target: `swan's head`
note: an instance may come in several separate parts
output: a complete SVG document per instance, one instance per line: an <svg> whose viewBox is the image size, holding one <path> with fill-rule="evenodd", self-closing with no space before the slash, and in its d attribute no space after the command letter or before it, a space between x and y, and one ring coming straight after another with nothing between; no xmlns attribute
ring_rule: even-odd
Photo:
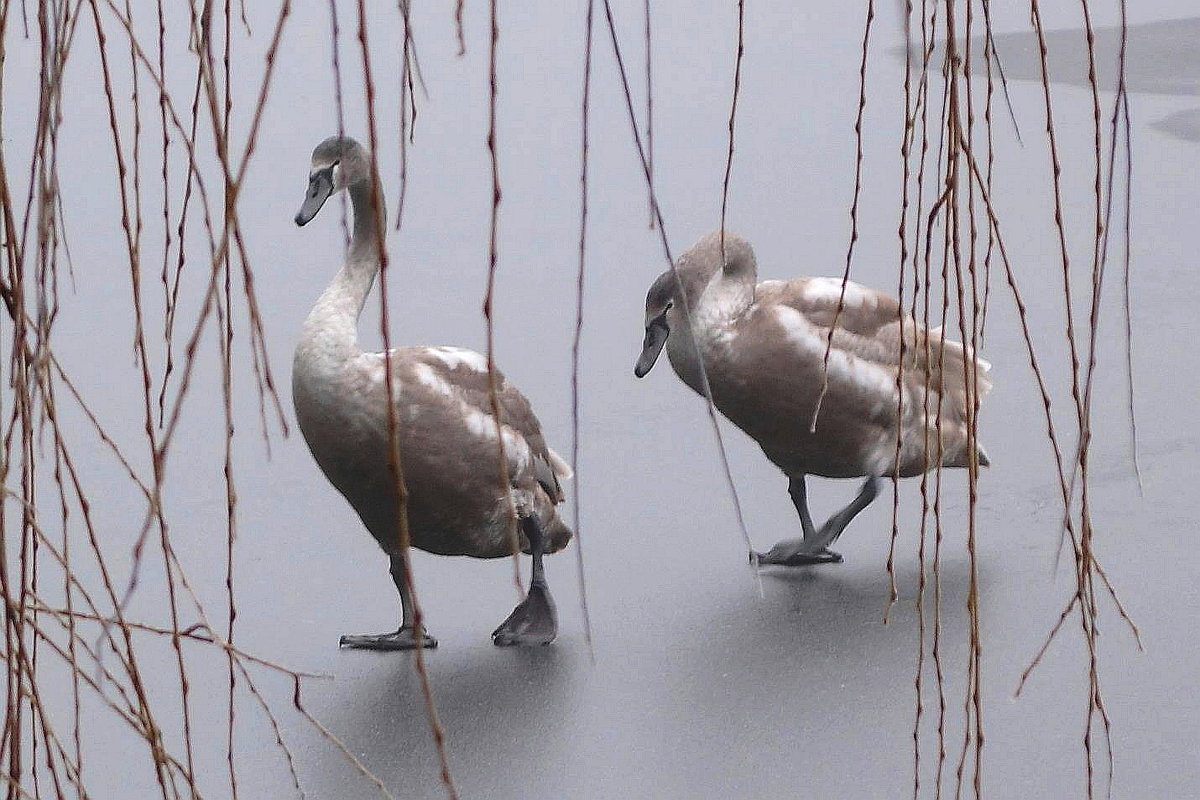
<svg viewBox="0 0 1200 800"><path fill-rule="evenodd" d="M297 224L303 226L315 217L327 199L337 192L356 184L370 182L370 159L366 150L354 139L344 136L333 136L320 143L313 151L307 190L303 204L295 218Z"/></svg>
<svg viewBox="0 0 1200 800"><path fill-rule="evenodd" d="M672 328L681 322L682 311L678 309L679 303L678 282L673 271L669 270L659 276L652 285L647 294L645 308L645 335L642 350L634 370L636 377L644 377L653 367L669 337Z"/></svg>
<svg viewBox="0 0 1200 800"><path fill-rule="evenodd" d="M756 279L756 268L753 252L748 242L738 234L726 231L724 238L724 259L722 255L721 233L717 231L704 236L678 258L675 270L667 270L656 279L647 293L645 309L645 336L642 350L635 367L635 375L640 378L648 373L658 358L672 331L685 324L684 305L682 298L686 297L688 308L695 309L701 297L724 263L722 279L743 287L748 282L752 288Z"/></svg>

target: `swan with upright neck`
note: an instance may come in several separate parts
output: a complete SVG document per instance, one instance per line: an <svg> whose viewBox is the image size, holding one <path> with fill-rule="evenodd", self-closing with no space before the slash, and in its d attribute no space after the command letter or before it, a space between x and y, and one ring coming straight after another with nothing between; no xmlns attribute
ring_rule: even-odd
<svg viewBox="0 0 1200 800"><path fill-rule="evenodd" d="M293 397L298 424L313 456L326 477L349 502L390 560L392 577L401 599L401 626L392 633L341 637L342 647L384 650L436 647L436 641L416 620L400 542L400 503L390 462L389 418L394 419L406 492L404 506L411 545L434 554L496 558L513 554L514 544L532 557L533 570L528 595L492 635L495 645L547 645L557 634L555 608L546 583L542 555L565 548L572 534L555 509L565 498L560 482L571 475L568 465L548 447L528 400L500 374L496 376L500 421L493 415L486 358L476 352L452 347L396 347L388 353L362 351L357 344L357 321L380 267L382 199L374 184L370 155L349 137L330 137L314 149L305 200L294 221L302 227L314 218L331 195L347 190L353 210L353 231L345 263L306 318L293 361ZM389 413L386 380L390 380L393 407ZM519 525L515 535L510 522L514 508ZM500 465L502 447L507 476L504 482Z"/></svg>
<svg viewBox="0 0 1200 800"><path fill-rule="evenodd" d="M735 233L717 231L702 238L652 284L646 297L644 346L635 368L636 377L646 376L665 347L671 365L683 382L703 397L706 377L714 407L759 443L766 456L789 477L789 492L801 521L802 537L783 540L766 553L750 553L752 562L788 566L842 561L840 555L828 549L852 519L875 499L881 477L911 477L939 467L987 466L988 456L969 434L967 410L991 385L984 375L990 366L959 344L944 337L941 328L925 329L891 297L853 282L824 277L757 282L757 263L750 243ZM818 528L814 525L807 505L806 475L867 478L855 499ZM825 351L836 319L827 365Z"/></svg>

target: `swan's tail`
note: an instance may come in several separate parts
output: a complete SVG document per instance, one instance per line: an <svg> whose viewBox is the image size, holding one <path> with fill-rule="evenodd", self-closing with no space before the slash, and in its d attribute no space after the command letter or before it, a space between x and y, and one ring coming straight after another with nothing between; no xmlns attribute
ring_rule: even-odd
<svg viewBox="0 0 1200 800"><path fill-rule="evenodd" d="M571 480L574 476L573 469L564 459L551 448L547 447L547 451L553 471L560 480Z"/></svg>
<svg viewBox="0 0 1200 800"><path fill-rule="evenodd" d="M935 348L939 343L944 350L945 369L942 377L952 391L965 392L965 383L962 377L964 362L973 357L975 364L976 396L981 397L989 392L993 385L987 375L991 368L991 363L976 355L971 347L954 340L945 338L943 326L928 329L928 337ZM939 354L935 350L933 358L938 361Z"/></svg>
<svg viewBox="0 0 1200 800"><path fill-rule="evenodd" d="M573 535L572 531L561 519L556 513L545 527L545 531L548 540L547 553L552 553L557 552L567 547Z"/></svg>

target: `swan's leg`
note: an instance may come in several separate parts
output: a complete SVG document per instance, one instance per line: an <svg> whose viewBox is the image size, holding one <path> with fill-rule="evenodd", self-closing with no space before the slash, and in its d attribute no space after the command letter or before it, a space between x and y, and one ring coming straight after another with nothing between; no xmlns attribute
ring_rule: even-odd
<svg viewBox="0 0 1200 800"><path fill-rule="evenodd" d="M817 533L818 543L823 547L827 547L837 540L848 524L878 496L880 479L871 475L865 481L861 488L859 493L849 505L829 518Z"/></svg>
<svg viewBox="0 0 1200 800"><path fill-rule="evenodd" d="M869 477L854 500L846 507L832 516L818 531L814 529L807 507L804 476L791 478L789 490L800 517L804 534L803 539L792 539L781 541L765 554L751 553L751 563L793 566L826 563L839 563L843 560L841 555L828 549L854 517L875 499L878 493L878 478Z"/></svg>
<svg viewBox="0 0 1200 800"><path fill-rule="evenodd" d="M804 539L811 539L817 534L807 504L806 481L804 474L789 478L789 494L800 518Z"/></svg>
<svg viewBox="0 0 1200 800"><path fill-rule="evenodd" d="M789 492L801 522L803 537L782 540L766 553L751 552L750 557L751 563L783 565L797 565L842 562L841 556L817 545L818 533L813 523L807 504L806 479L802 473L789 478Z"/></svg>
<svg viewBox="0 0 1200 800"><path fill-rule="evenodd" d="M422 648L435 648L438 642L427 632L422 624L419 629L414 626L415 611L411 592L405 579L404 562L400 556L391 556L390 572L400 596L402 609L402 620L400 628L396 632L374 635L343 635L340 639L340 647L356 649L389 650L405 650Z"/></svg>
<svg viewBox="0 0 1200 800"><path fill-rule="evenodd" d="M529 541L532 560L532 572L530 586L527 596L492 634L493 643L498 646L527 645L547 645L553 641L557 633L556 610L546 582L543 564L543 554L545 546L545 534L537 517L532 515L521 519L522 529Z"/></svg>

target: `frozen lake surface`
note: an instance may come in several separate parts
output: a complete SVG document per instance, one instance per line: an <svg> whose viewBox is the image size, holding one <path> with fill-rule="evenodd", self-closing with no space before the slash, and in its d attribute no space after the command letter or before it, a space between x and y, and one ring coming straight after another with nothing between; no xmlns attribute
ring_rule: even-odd
<svg viewBox="0 0 1200 800"><path fill-rule="evenodd" d="M911 797L918 647L919 481L902 483L895 602L887 624L891 485L839 540L844 565L750 571L702 402L664 367L636 381L644 291L665 266L632 143L603 17L597 18L579 475L567 494L580 505L595 661L584 639L574 547L547 560L560 615L560 639L544 650L497 650L488 635L517 601L510 564L414 555L418 594L439 648L426 656L454 776L463 798ZM1142 653L1109 603L1101 619L1100 679L1113 727L1114 797L1187 797L1200 780L1197 536L1197 304L1200 18L1176 20L1184 4L1149 3L1131 23L1129 77L1133 122L1133 341L1143 490L1133 476L1118 276L1107 285L1094 407L1092 500L1099 556L1146 642ZM399 798L444 796L411 655L338 651L338 635L392 629L399 613L385 558L294 434L264 454L250 378L238 373L236 640L252 653L333 679L305 682L306 706ZM1062 510L1043 415L1010 295L996 274L983 354L994 366L979 430L994 465L981 476L977 521L983 645L984 794L995 799L1083 795L1088 661L1077 621L1066 628L1018 699L1013 691L1075 587L1068 556L1055 567ZM581 8L503 6L501 16L499 149L502 188L497 319L498 363L535 405L552 447L570 453L570 346L574 318L583 25ZM856 9L749 3L729 225L754 243L762 278L841 274L848 239L862 17ZM457 58L452 14L419 7L415 27L429 96L419 100L403 229L390 235L393 342L485 347L480 307L486 275L490 175L487 150L487 31L483 5L467 4L467 55ZM298 325L341 261L341 233L333 213L300 231L293 225L313 145L337 129L325 5L297 4L241 208L277 381L286 388ZM718 225L737 20L726 4L655 17L655 180L674 253ZM1069 430L1069 362L1062 337L1061 282L1044 143L1042 85L1026 17L997 18L997 41L1023 146L998 106L996 201L1061 424ZM895 292L904 68L900 19L881 10L869 70L862 215L853 279ZM223 607L224 537L219 395L198 393L171 457L168 504L179 554L212 609ZM83 385L136 384L123 315L104 353L93 347L89 303L123 310L128 281L88 266L120 255L119 228L75 249L78 291L64 300L58 350ZM941 613L949 783L962 746L967 627L966 475L946 473L942 493ZM265 675L309 798L367 798L379 792L288 705L291 684ZM783 478L742 434L725 425L731 463L752 540L761 549L799 529ZM1061 140L1091 143L1091 94L1072 54L1082 39L1074 7L1046 20L1066 53L1052 68ZM234 744L243 797L284 797L292 784L262 714L247 700ZM398 195L395 10L370 30L378 55L382 171L390 204ZM225 737L224 662L196 655L197 741ZM1065 149L1070 247L1088 253L1091 147ZM111 164L93 161L85 129L67 127L62 172L104 186ZM925 661L921 796L932 796L938 695ZM346 17L347 130L366 141L358 90L359 53ZM134 438L141 420L116 388L96 398L97 413ZM641 82L640 4L617 5L623 44ZM815 479L809 493L817 517L848 501L857 484ZM128 797L144 775L91 767L97 797ZM222 747L207 747L199 765L211 797L228 792ZM112 497L110 552L129 547L117 520L141 515L140 499ZM133 608L160 618L151 569ZM1103 64L1114 58L1113 19L1097 19ZM128 745L117 735L91 745L96 766ZM80 229L96 216L75 193L65 213ZM361 328L365 346L379 344L375 296ZM164 645L160 692L169 693L174 666ZM272 12L255 7L257 38L269 29ZM218 386L211 365L196 380Z"/></svg>

